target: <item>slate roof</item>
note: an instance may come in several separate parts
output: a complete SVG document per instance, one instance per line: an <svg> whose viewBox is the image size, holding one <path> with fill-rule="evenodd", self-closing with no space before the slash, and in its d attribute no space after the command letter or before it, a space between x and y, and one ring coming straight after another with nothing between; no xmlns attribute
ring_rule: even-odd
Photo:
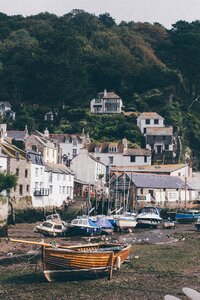
<svg viewBox="0 0 200 300"><path fill-rule="evenodd" d="M28 158L30 159L33 164L42 165L44 165L43 159L42 155L34 151L28 151L27 154Z"/></svg>
<svg viewBox="0 0 200 300"><path fill-rule="evenodd" d="M24 139L28 138L29 134L28 136L26 131L8 130L7 133L7 137L12 138L10 139L21 140L26 140Z"/></svg>
<svg viewBox="0 0 200 300"><path fill-rule="evenodd" d="M159 113L153 112L144 112L138 117L141 119L165 119L158 114Z"/></svg>
<svg viewBox="0 0 200 300"><path fill-rule="evenodd" d="M49 134L50 138L60 143L65 143L66 140L69 140L70 143L74 140L82 141L82 139L81 135L75 134Z"/></svg>
<svg viewBox="0 0 200 300"><path fill-rule="evenodd" d="M156 188L164 189L162 188L170 189L176 189L185 188L185 183L180 178L176 176L164 175L146 174L130 173L126 173L133 183L137 188ZM190 188L189 186L186 187Z"/></svg>
<svg viewBox="0 0 200 300"><path fill-rule="evenodd" d="M62 164L48 163L44 163L45 167L45 170L49 172L64 174L73 174L70 170L69 168Z"/></svg>
<svg viewBox="0 0 200 300"><path fill-rule="evenodd" d="M104 95L104 92L99 92L101 93L98 93L97 97L105 99L120 99L120 97L116 94L113 92L106 92L106 95Z"/></svg>
<svg viewBox="0 0 200 300"><path fill-rule="evenodd" d="M155 135L162 136L160 135L164 136L162 135L172 136L173 134L173 127L169 126L167 127L147 127L146 131L146 135Z"/></svg>

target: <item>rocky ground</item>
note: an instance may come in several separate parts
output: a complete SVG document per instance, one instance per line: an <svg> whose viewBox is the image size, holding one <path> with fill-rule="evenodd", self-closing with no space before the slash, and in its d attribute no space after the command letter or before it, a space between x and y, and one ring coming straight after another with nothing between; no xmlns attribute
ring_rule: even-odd
<svg viewBox="0 0 200 300"><path fill-rule="evenodd" d="M146 229L135 229L132 233L116 234L99 238L102 239L119 240L119 241L132 244L132 250L130 258L122 267L120 271L114 272L111 282L104 278L94 278L94 280L76 280L65 282L58 282L50 283L46 282L43 276L41 262L36 260L34 261L29 258L34 257L40 247L36 246L14 243L1 238L0 245L0 299L31 299L49 299L53 300L70 299L130 299L153 300L162 299L167 294L172 294L182 299L189 299L182 292L182 288L186 286L193 288L200 291L200 260L199 256L200 242L200 234L196 232L193 224L188 225L179 225L174 229L164 229L160 228L152 230ZM40 241L44 238L33 230L35 224L18 224L9 228L9 237L35 241ZM69 244L83 242L92 242L87 238L57 238L53 240L60 244ZM45 241L52 242L52 238L45 238Z"/></svg>

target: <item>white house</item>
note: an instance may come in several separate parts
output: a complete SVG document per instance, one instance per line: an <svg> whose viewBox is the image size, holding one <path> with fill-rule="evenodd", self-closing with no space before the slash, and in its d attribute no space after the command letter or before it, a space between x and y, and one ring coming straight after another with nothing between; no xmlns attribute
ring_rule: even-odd
<svg viewBox="0 0 200 300"><path fill-rule="evenodd" d="M78 155L74 158L72 159L71 164L71 169L74 174L76 179L81 180L93 186L98 189L103 188L106 178L106 166L90 154L88 152L86 149L82 149Z"/></svg>
<svg viewBox="0 0 200 300"><path fill-rule="evenodd" d="M69 166L70 161L81 151L79 150L85 147L85 145L86 145L91 142L90 138L88 133L85 134L83 130L82 134L49 134L50 139L52 140L58 145L61 152L61 161L68 166Z"/></svg>
<svg viewBox="0 0 200 300"><path fill-rule="evenodd" d="M30 194L32 198L32 204L34 208L41 207L58 207L62 205L64 201L68 198L73 199L74 177L71 171L65 166L61 164L56 164L44 163L41 155L33 152L29 152L28 154L31 161L31 175Z"/></svg>
<svg viewBox="0 0 200 300"><path fill-rule="evenodd" d="M137 125L140 129L142 133L142 134L146 135L146 132L147 128L151 127L152 128L164 127L164 118L160 116L160 115L155 112L143 112L137 119Z"/></svg>
<svg viewBox="0 0 200 300"><path fill-rule="evenodd" d="M44 134L40 132L36 131L27 138L25 142L25 147L27 151L34 151L42 154L44 162L49 163L57 163L58 161L58 148L56 144L49 139L49 133L47 129L46 129L44 133Z"/></svg>
<svg viewBox="0 0 200 300"><path fill-rule="evenodd" d="M123 138L122 142L112 142L94 143L90 143L88 146L88 150L90 154L94 156L94 157L108 167L107 168L107 169L113 166L123 166L121 167L130 166L135 166L140 165L142 166L151 165L151 151L147 149L136 148L132 149L128 148L128 144L127 139Z"/></svg>
<svg viewBox="0 0 200 300"><path fill-rule="evenodd" d="M90 111L95 114L107 114L120 113L122 112L123 104L122 100L118 95L113 92L107 92L107 90L104 90L104 92L100 92L95 99L92 99L90 103Z"/></svg>

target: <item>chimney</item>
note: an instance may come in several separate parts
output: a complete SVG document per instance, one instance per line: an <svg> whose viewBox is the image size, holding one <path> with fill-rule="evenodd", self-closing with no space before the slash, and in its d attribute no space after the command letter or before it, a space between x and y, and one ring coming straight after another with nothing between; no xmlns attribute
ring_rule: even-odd
<svg viewBox="0 0 200 300"><path fill-rule="evenodd" d="M7 137L7 124L0 124L0 142L4 142L4 138Z"/></svg>
<svg viewBox="0 0 200 300"><path fill-rule="evenodd" d="M49 132L47 128L46 128L44 132L44 137L48 139L49 137Z"/></svg>
<svg viewBox="0 0 200 300"><path fill-rule="evenodd" d="M126 138L123 138L122 141L122 143L124 147L123 151L127 150L128 148L128 142Z"/></svg>
<svg viewBox="0 0 200 300"><path fill-rule="evenodd" d="M104 89L104 97L108 96L107 95L107 91L108 90Z"/></svg>

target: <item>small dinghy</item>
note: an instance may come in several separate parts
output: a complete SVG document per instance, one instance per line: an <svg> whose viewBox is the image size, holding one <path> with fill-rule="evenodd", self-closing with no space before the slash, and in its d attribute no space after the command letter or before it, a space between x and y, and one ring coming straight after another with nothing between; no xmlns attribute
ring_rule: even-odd
<svg viewBox="0 0 200 300"><path fill-rule="evenodd" d="M85 276L86 274L94 277L98 274L107 274L109 279L111 279L112 271L120 268L121 264L126 260L129 255L131 249L131 245L98 243L96 244L88 244L72 246L58 246L54 244L41 243L32 241L27 241L11 239L9 241L29 244L33 244L42 246L42 253L43 269L44 275L49 282L60 279L63 280L68 278L72 276L72 275Z"/></svg>

